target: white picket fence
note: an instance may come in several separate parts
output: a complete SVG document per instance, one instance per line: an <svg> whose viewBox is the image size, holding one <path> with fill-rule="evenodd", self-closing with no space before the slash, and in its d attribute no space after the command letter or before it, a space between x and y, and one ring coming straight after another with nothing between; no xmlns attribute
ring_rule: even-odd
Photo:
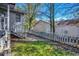
<svg viewBox="0 0 79 59"><path fill-rule="evenodd" d="M77 46L79 45L79 37L75 37L63 35L59 35L55 33L54 36L54 40L53 38L53 34L49 34L44 32L37 32L32 30L30 31L29 32L29 33L42 37L52 40L56 41L70 45Z"/></svg>
<svg viewBox="0 0 79 59"><path fill-rule="evenodd" d="M54 39L53 37L53 33L49 34L51 33L40 32L31 30L29 31L25 34L20 34L19 32L20 35L18 36L26 37L27 40L27 35L30 34L38 36L39 38L43 38L55 41L66 44L74 46L79 46L79 37L68 36L64 35L58 35L56 32L54 35ZM19 42L19 40L24 41L28 41L24 39L18 39Z"/></svg>
<svg viewBox="0 0 79 59"><path fill-rule="evenodd" d="M61 36L59 35L55 35L55 39L53 40L60 42L71 45L75 46L79 45L79 37L75 37L62 35Z"/></svg>

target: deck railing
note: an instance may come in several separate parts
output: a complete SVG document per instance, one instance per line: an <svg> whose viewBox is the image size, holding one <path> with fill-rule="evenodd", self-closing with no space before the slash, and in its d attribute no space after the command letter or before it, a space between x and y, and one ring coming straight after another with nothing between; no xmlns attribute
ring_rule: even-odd
<svg viewBox="0 0 79 59"><path fill-rule="evenodd" d="M0 50L3 51L6 47L4 43L5 42L4 39L5 41L5 36L4 36L0 38L0 46L1 46Z"/></svg>
<svg viewBox="0 0 79 59"><path fill-rule="evenodd" d="M4 36L0 38L0 51L1 53L6 50L9 50L10 49L9 45L10 45L5 35Z"/></svg>

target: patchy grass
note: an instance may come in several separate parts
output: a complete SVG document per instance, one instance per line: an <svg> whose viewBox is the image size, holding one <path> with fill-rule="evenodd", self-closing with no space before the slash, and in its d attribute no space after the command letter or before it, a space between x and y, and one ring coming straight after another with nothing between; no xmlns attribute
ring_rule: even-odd
<svg viewBox="0 0 79 59"><path fill-rule="evenodd" d="M35 41L37 42L33 42L23 43L15 43L13 47L12 46L12 51L13 55L18 56L67 56L74 55L70 52L59 49L56 48L56 46L48 44L45 42Z"/></svg>

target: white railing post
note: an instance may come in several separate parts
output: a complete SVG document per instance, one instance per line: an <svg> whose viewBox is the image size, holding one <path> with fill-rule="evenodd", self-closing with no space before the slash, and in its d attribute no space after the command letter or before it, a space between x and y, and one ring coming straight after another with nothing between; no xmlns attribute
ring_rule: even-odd
<svg viewBox="0 0 79 59"><path fill-rule="evenodd" d="M9 31L10 19L10 6L8 4L7 16L8 14L7 18L8 16L7 20L8 18L8 25L7 28L8 26L8 31Z"/></svg>
<svg viewBox="0 0 79 59"><path fill-rule="evenodd" d="M6 33L8 40L8 48L10 48L10 40L9 42L10 38L10 5L8 3L7 15L8 15L7 18L8 16L7 21L7 32L9 33Z"/></svg>

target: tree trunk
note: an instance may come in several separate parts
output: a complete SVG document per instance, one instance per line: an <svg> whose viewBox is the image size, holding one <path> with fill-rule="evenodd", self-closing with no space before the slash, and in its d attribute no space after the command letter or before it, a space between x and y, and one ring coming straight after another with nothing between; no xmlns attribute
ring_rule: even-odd
<svg viewBox="0 0 79 59"><path fill-rule="evenodd" d="M53 39L54 41L54 37L55 29L55 25L54 14L54 3L50 3L50 33L53 33Z"/></svg>

